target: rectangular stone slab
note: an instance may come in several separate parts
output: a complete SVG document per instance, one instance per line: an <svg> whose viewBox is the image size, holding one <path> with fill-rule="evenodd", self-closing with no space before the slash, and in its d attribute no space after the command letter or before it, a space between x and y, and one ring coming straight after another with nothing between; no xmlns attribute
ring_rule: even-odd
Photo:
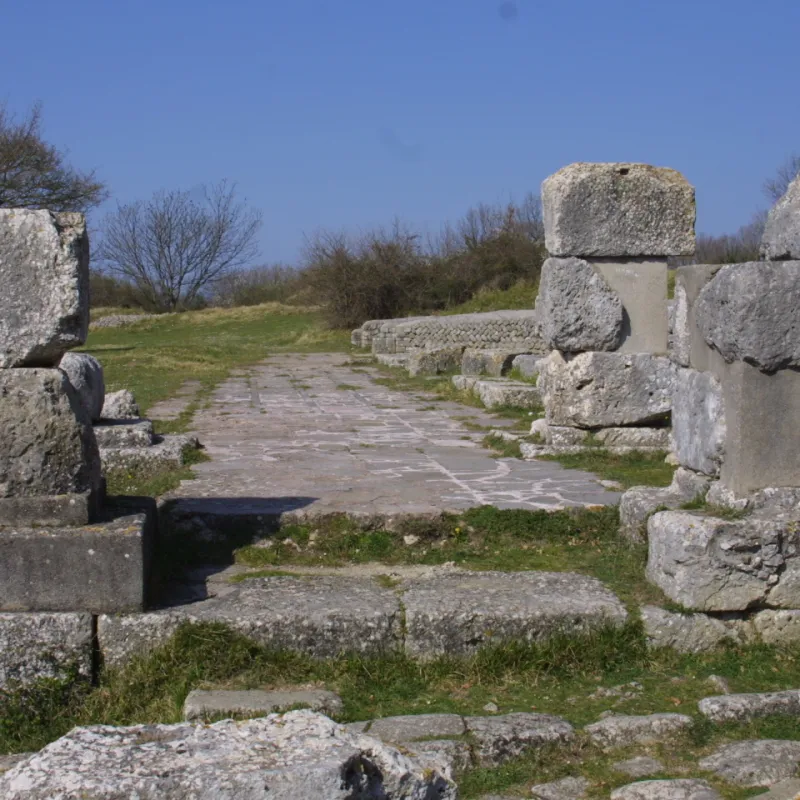
<svg viewBox="0 0 800 800"><path fill-rule="evenodd" d="M412 582L403 597L406 614L406 652L413 657L433 657L444 654L461 655L472 653L483 647L510 641L533 642L562 631L573 633L595 629L608 625L622 625L628 614L619 599L596 579L571 573L526 572L516 573L458 571Z"/></svg>
<svg viewBox="0 0 800 800"><path fill-rule="evenodd" d="M117 504L107 509L105 521L81 527L9 528L0 529L0 611L88 611L94 613L113 613L143 609L146 603L156 519L155 504L147 497Z"/></svg>

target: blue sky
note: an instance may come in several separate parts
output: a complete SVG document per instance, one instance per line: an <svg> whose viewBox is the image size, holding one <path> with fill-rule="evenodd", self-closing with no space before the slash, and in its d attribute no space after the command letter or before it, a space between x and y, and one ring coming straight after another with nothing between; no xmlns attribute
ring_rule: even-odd
<svg viewBox="0 0 800 800"><path fill-rule="evenodd" d="M760 185L789 154L800 151L799 67L800 3L796 0L481 0L284 0L76 0L72 3L1 1L0 100L21 113L41 100L47 139L68 149L75 165L96 168L119 202L147 197L158 188L188 188L225 178L237 181L241 194L263 211L262 261L297 260L305 234L320 228L363 228L400 218L432 232L476 203L520 198L561 166L574 161L640 161L680 169L698 189L698 230L716 234L735 229L765 204Z"/></svg>

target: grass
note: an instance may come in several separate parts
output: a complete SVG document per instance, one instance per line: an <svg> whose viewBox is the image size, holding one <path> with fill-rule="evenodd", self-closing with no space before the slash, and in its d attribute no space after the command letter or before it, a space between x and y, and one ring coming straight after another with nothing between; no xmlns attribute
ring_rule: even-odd
<svg viewBox="0 0 800 800"><path fill-rule="evenodd" d="M133 391L144 414L155 403L173 396L187 380L195 380L201 383L200 401L234 369L259 362L275 352L344 352L349 350L349 332L327 330L318 312L272 303L263 305L228 309L214 309L166 315L121 328L91 330L84 350L98 358L103 365L108 392L127 387Z"/></svg>
<svg viewBox="0 0 800 800"><path fill-rule="evenodd" d="M509 458L521 458L522 454L519 440L507 440L497 434L490 434L485 437L483 441L483 445L494 452L498 457Z"/></svg>
<svg viewBox="0 0 800 800"><path fill-rule="evenodd" d="M538 284L525 281L520 281L508 289L482 289L473 298L442 313L448 315L485 312L499 310L524 309L533 309L538 293Z"/></svg>
<svg viewBox="0 0 800 800"><path fill-rule="evenodd" d="M577 469L595 473L603 479L616 481L626 489L640 485L663 487L669 486L676 468L665 462L666 453L631 453L623 455L616 455L601 449L591 449L585 452L569 455L539 456L540 459L556 461L568 469Z"/></svg>
<svg viewBox="0 0 800 800"><path fill-rule="evenodd" d="M140 468L136 469L112 469L105 472L108 494L112 496L119 495L158 497L178 487L183 480L189 480L196 476L190 467L196 464L211 460L202 450L186 447L183 456L184 462L182 466L173 468L164 468L153 470Z"/></svg>

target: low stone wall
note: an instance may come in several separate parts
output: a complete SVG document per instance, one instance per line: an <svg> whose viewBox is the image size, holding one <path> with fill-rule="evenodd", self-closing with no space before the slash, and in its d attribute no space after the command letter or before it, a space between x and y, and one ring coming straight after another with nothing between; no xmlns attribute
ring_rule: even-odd
<svg viewBox="0 0 800 800"><path fill-rule="evenodd" d="M389 354L402 353L417 349L428 349L459 346L482 349L513 348L521 352L544 353L546 349L540 335L537 316L533 310L508 310L481 313L446 316L436 316L370 321L353 333L352 340L354 344L371 348L374 354Z"/></svg>

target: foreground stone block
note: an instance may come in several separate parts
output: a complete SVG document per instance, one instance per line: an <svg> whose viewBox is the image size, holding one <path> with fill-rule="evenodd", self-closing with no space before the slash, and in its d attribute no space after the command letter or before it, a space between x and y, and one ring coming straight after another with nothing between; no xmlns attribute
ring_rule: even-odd
<svg viewBox="0 0 800 800"><path fill-rule="evenodd" d="M536 310L540 320L543 341L548 348L568 352L599 351L612 351L618 348L623 338L623 322L624 312L621 299L604 278L601 272L586 261L576 258L548 258L543 265L539 292L536 302Z"/></svg>
<svg viewBox="0 0 800 800"><path fill-rule="evenodd" d="M223 721L209 726L188 724L121 727L102 726L77 728L0 777L0 795L9 800L48 800L55 797L109 798L130 797L175 799L191 797L292 800L302 797L311 800L343 800L354 797L387 800L406 798L456 800L456 786L439 773L372 737L351 733L325 717L305 710L243 722Z"/></svg>
<svg viewBox="0 0 800 800"><path fill-rule="evenodd" d="M106 519L84 527L0 528L0 611L89 611L95 613L141 610L145 606L155 534L156 514L154 502L148 498L132 498L128 502L117 501L105 511Z"/></svg>
<svg viewBox="0 0 800 800"><path fill-rule="evenodd" d="M794 777L800 763L800 741L774 740L753 740L739 742L721 747L715 753L699 762L700 769L712 772L730 783L745 787L770 786L782 780Z"/></svg>
<svg viewBox="0 0 800 800"><path fill-rule="evenodd" d="M574 731L571 725L561 718L549 715L529 713L514 713L493 717L465 717L467 729L474 744L475 754L479 766L488 767L499 766L507 761L548 745L566 744L574 740Z"/></svg>
<svg viewBox="0 0 800 800"><path fill-rule="evenodd" d="M800 365L800 261L750 262L724 266L702 290L696 304L696 323L707 344L720 353L726 362L743 361L767 372Z"/></svg>
<svg viewBox="0 0 800 800"><path fill-rule="evenodd" d="M710 373L680 368L676 374L672 416L673 438L676 456L682 465L696 472L718 477L725 452L727 430L723 390L719 380Z"/></svg>
<svg viewBox="0 0 800 800"><path fill-rule="evenodd" d="M678 171L633 163L575 163L561 169L542 183L542 197L546 248L552 256L604 257L691 256L695 249L695 190Z"/></svg>
<svg viewBox="0 0 800 800"><path fill-rule="evenodd" d="M327 658L346 653L376 654L398 650L401 645L401 610L398 596L391 590L380 587L373 580L350 577L316 576L312 578L277 577L249 579L232 587L228 592L199 602L141 614L100 616L98 620L98 637L105 664L109 666L124 665L134 654L147 652L165 643L183 622L219 622L269 648L306 653L315 657Z"/></svg>
<svg viewBox="0 0 800 800"><path fill-rule="evenodd" d="M192 690L184 701L183 711L185 720L207 719L216 716L265 716L272 713L284 712L300 706L306 707L313 711L330 715L335 715L341 713L343 706L341 698L333 692L317 689L275 691L247 690Z"/></svg>
<svg viewBox="0 0 800 800"><path fill-rule="evenodd" d="M648 525L649 553L646 577L664 591L667 596L687 608L702 611L741 611L759 605L788 608L800 608L800 581L798 577L798 523L788 515L761 517L755 514L740 520L727 520L690 512L666 511L651 516Z"/></svg>
<svg viewBox="0 0 800 800"><path fill-rule="evenodd" d="M63 678L68 676L73 668L82 678L92 678L93 630L91 613L0 613L0 690L8 690L46 678Z"/></svg>
<svg viewBox="0 0 800 800"><path fill-rule="evenodd" d="M66 351L84 343L88 331L89 315L89 247L84 215L72 213L53 213L44 210L0 209L0 284L3 288L0 298L0 368L29 366L34 367L56 366Z"/></svg>
<svg viewBox="0 0 800 800"><path fill-rule="evenodd" d="M773 207L769 212L761 243L761 257L768 260L800 259L800 179L795 178L789 185L786 193Z"/></svg>
<svg viewBox="0 0 800 800"><path fill-rule="evenodd" d="M611 800L722 800L722 795L718 792L705 780L693 779L674 779L672 780L656 780L636 782L615 790L610 795Z"/></svg>
<svg viewBox="0 0 800 800"><path fill-rule="evenodd" d="M684 653L704 653L714 649L727 642L741 643L742 636L736 625L704 614L680 614L653 606L647 606L640 609L649 648L669 647Z"/></svg>
<svg viewBox="0 0 800 800"><path fill-rule="evenodd" d="M676 735L686 732L693 724L692 718L686 715L664 713L644 716L612 715L585 727L586 732L595 744L606 749L636 745L649 745L674 739Z"/></svg>
<svg viewBox="0 0 800 800"><path fill-rule="evenodd" d="M99 453L88 416L64 373L56 369L0 369L0 430L3 436L0 451L0 525L33 525L42 522L38 498L43 496L80 495L97 491L101 482ZM50 519L54 510L62 501L48 509L45 519ZM65 522L74 525L75 519L73 511ZM77 520L79 524L89 522L86 518ZM62 503L70 504L67 497Z"/></svg>
<svg viewBox="0 0 800 800"><path fill-rule="evenodd" d="M544 363L540 374L539 385L547 412L547 420L549 425L585 428L593 428L644 425L665 422L671 410L675 367L668 359L647 354L585 353L566 358L558 352L553 352Z"/></svg>
<svg viewBox="0 0 800 800"><path fill-rule="evenodd" d="M698 705L699 711L708 719L717 723L750 721L757 718L774 715L796 717L800 716L800 690L790 690L779 692L739 694L732 694L703 698Z"/></svg>
<svg viewBox="0 0 800 800"><path fill-rule="evenodd" d="M486 350L466 349L463 353L461 364L461 371L463 375L478 376L502 377L512 370L512 364L519 355L518 351L500 350Z"/></svg>
<svg viewBox="0 0 800 800"><path fill-rule="evenodd" d="M100 363L93 357L87 354L68 352L62 358L59 364L59 368L66 373L70 383L76 391L91 421L97 421L101 415L105 399L105 389L103 369Z"/></svg>
<svg viewBox="0 0 800 800"><path fill-rule="evenodd" d="M105 420L130 419L139 418L140 414L139 408L132 393L128 390L121 390L106 395L101 414L101 418Z"/></svg>
<svg viewBox="0 0 800 800"><path fill-rule="evenodd" d="M448 573L412 582L403 597L406 614L406 650L411 656L428 658L446 654L460 655L474 652L481 647L509 641L534 642L559 632L580 633L610 625L620 626L627 620L627 612L618 598L594 578L574 574L526 572L513 574L487 571Z"/></svg>

